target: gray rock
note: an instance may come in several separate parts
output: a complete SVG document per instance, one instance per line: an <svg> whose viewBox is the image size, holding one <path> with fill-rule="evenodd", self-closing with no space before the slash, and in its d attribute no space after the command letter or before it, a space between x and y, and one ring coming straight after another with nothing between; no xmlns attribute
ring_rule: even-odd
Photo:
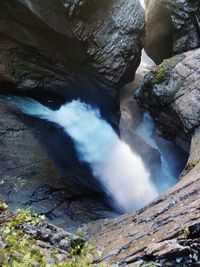
<svg viewBox="0 0 200 267"><path fill-rule="evenodd" d="M127 82L133 78L140 61L140 54L143 43L144 35L144 13L139 1L112 0L106 1L62 1L58 0L54 1L42 1L12 0L10 1L1 1L0 6L0 32L1 36L0 57L0 81L5 83L14 84L17 88L27 90L34 90L44 88L49 89L55 87L66 88L66 79L69 87L72 80L75 81L74 75L87 82L91 82L91 75L96 76L100 75L104 83L108 83L112 86Z"/></svg>
<svg viewBox="0 0 200 267"><path fill-rule="evenodd" d="M59 243L59 248L63 250L68 251L71 249L71 242L67 239L62 239Z"/></svg>
<svg viewBox="0 0 200 267"><path fill-rule="evenodd" d="M188 256L190 253L190 247L181 246L176 239L171 239L173 240L165 241L158 243L150 244L145 250L144 254L148 257L152 257L158 259L175 259L182 256Z"/></svg>
<svg viewBox="0 0 200 267"><path fill-rule="evenodd" d="M81 246L85 243L85 239L75 234L65 231L61 228L49 223L42 223L36 226L37 233L36 236L37 237L39 241L40 240L44 242L48 242L50 244L68 252L70 252L73 248L74 250L77 246Z"/></svg>
<svg viewBox="0 0 200 267"><path fill-rule="evenodd" d="M146 44L145 44L147 53L157 62L155 63L161 63L163 59L168 58L175 54L190 50L195 48L200 47L200 10L199 1L197 0L192 1L188 0L146 0L146 19L147 29Z"/></svg>
<svg viewBox="0 0 200 267"><path fill-rule="evenodd" d="M144 34L144 13L139 1L112 0L108 1L96 1L92 0L76 1L65 0L64 2L68 18L72 20L73 27L73 31L78 40L83 41L87 48L87 53L93 60L92 65L97 68L98 72L104 75L109 82L116 83L123 81L131 81L134 76L134 74L140 60L140 51L142 46Z"/></svg>
<svg viewBox="0 0 200 267"><path fill-rule="evenodd" d="M141 104L150 110L156 119L157 126L161 133L170 138L170 137L176 141L176 138L187 140L188 138L200 124L200 96L199 92L200 78L199 72L200 68L200 49L196 49L196 50L188 52L165 61L159 66L157 72L152 72L145 77L143 84L137 92L136 97Z"/></svg>

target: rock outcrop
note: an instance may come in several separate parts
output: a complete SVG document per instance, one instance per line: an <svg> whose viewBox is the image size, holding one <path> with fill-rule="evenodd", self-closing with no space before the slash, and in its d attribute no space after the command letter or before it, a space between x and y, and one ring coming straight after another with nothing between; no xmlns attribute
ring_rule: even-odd
<svg viewBox="0 0 200 267"><path fill-rule="evenodd" d="M6 203L0 202L0 234L1 232L0 241L0 262L1 266L12 266L16 265L23 266L45 266L49 265L58 266L62 265L77 266L88 266L92 260L92 248L88 247L84 239L80 236L67 232L62 229L43 221L45 216L39 216L27 210L19 210L16 212L12 212L7 208Z"/></svg>
<svg viewBox="0 0 200 267"><path fill-rule="evenodd" d="M149 56L157 63L161 63L165 59L170 57L175 54L184 52L195 48L200 47L200 10L199 1L197 0L192 1L188 0L158 0L146 0L146 34L145 48Z"/></svg>
<svg viewBox="0 0 200 267"><path fill-rule="evenodd" d="M162 134L178 143L181 145L181 139L187 142L193 134L195 130L200 124L199 116L200 112L199 91L200 78L199 73L200 66L199 62L200 56L200 48L174 57L165 61L159 66L157 71L151 72L146 76L142 85L137 92L136 96L138 100L144 107L149 109L155 119L158 128Z"/></svg>

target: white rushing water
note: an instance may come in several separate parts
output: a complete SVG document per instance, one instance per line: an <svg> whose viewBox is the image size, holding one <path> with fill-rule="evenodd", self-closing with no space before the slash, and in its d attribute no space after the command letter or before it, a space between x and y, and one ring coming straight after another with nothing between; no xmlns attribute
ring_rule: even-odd
<svg viewBox="0 0 200 267"><path fill-rule="evenodd" d="M145 9L145 0L140 0L140 2L143 8Z"/></svg>
<svg viewBox="0 0 200 267"><path fill-rule="evenodd" d="M109 124L101 118L99 111L84 103L78 100L74 100L71 102L61 106L59 110L54 111L34 100L26 98L12 98L10 101L16 105L25 113L57 124L71 137L74 142L80 160L89 164L93 174L103 185L107 193L113 200L113 204L125 211L130 211L138 209L148 203L157 196L157 192L150 180L150 174L145 168L142 160L138 155L134 154L126 143L122 142Z"/></svg>

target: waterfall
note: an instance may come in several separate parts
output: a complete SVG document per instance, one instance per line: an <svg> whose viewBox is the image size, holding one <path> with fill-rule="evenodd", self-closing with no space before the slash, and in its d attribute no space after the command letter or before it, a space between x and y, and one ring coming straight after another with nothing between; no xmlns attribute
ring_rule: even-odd
<svg viewBox="0 0 200 267"><path fill-rule="evenodd" d="M73 141L80 160L88 163L94 176L100 181L109 196L113 201L114 205L120 209L127 212L135 210L143 206L148 203L157 196L157 191L151 182L149 172L145 169L143 161L138 155L134 154L126 143L121 140L112 128L101 116L99 110L78 100L74 100L61 106L59 109L54 111L34 100L27 98L12 97L9 101L16 105L26 114L55 123L57 126L62 127L66 134L70 136Z"/></svg>

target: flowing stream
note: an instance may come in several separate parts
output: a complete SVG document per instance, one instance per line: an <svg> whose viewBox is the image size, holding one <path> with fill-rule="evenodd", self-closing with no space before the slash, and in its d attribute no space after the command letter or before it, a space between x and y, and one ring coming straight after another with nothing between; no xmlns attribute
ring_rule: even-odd
<svg viewBox="0 0 200 267"><path fill-rule="evenodd" d="M99 111L91 106L84 103L78 100L74 100L61 106L58 110L51 110L33 99L27 98L12 97L8 100L17 106L24 113L33 116L55 123L58 127L62 127L66 134L71 137L75 145L76 150L80 160L88 163L94 176L100 181L109 197L113 200L113 205L121 211L133 211L143 206L148 203L158 195L157 190L151 181L150 174L146 169L142 160L139 156L132 152L128 145L120 139L112 128L101 116Z"/></svg>

